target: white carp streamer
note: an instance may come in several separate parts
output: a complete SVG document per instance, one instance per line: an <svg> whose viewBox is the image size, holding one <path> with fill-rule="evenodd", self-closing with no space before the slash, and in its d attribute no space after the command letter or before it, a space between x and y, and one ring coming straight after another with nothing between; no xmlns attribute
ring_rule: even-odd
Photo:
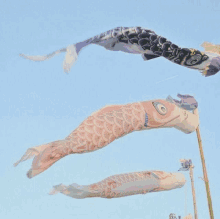
<svg viewBox="0 0 220 219"><path fill-rule="evenodd" d="M116 198L134 195L140 194L144 194L154 192L166 191L183 187L186 181L184 175L180 173L169 173L161 171L143 171L141 172L137 172L122 174L114 175L107 178L99 182L89 185L83 185L73 184L66 186L62 184L55 186L53 190L49 194L53 195L59 193L69 196L73 198L80 199L92 197L111 198Z"/></svg>

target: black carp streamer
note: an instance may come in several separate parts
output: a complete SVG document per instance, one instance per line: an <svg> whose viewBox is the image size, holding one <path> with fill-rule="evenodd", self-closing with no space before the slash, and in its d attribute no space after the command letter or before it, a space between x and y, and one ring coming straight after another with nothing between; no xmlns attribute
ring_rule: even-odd
<svg viewBox="0 0 220 219"><path fill-rule="evenodd" d="M57 54L62 52L66 52L66 57L64 61L63 66L65 72L69 72L71 67L76 60L80 51L86 46L92 44L99 45L104 47L108 50L117 51L121 51L134 54L141 54L144 60L149 60L154 59L159 57L163 57L175 63L192 69L196 69L200 71L203 75L208 76L216 74L220 69L220 45L216 45L206 42L201 45L205 48L205 52L200 52L199 50L186 48L181 48L175 44L169 41L165 38L156 34L154 31L139 27L118 27L108 31L96 36L75 44L73 44L67 47L56 51L50 54L42 56L29 56L22 54L19 55L29 60L38 61L43 61L52 57Z"/></svg>

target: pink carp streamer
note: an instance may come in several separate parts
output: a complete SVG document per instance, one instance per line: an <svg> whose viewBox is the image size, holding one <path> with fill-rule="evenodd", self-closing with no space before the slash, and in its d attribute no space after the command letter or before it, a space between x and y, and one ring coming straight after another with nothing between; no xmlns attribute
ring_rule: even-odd
<svg viewBox="0 0 220 219"><path fill-rule="evenodd" d="M61 158L70 154L91 152L100 149L109 144L116 139L135 131L157 128L174 127L186 133L190 133L194 131L198 125L198 117L187 110L178 106L178 103L162 100L156 100L154 101L148 101L140 102L124 105L119 105L107 106L89 116L85 121L68 136L65 139L56 141L36 147L29 148L21 159L13 165L17 166L21 162L34 157L32 168L28 171L27 176L31 178L44 171Z"/></svg>
<svg viewBox="0 0 220 219"><path fill-rule="evenodd" d="M169 173L161 171L143 171L141 172L137 172L122 174L114 175L107 178L97 183L89 185L83 185L73 184L66 186L62 184L55 186L53 190L49 194L53 195L59 193L59 192L65 195L69 196L73 198L80 199L92 197L111 198L116 198L134 195L140 194L144 194L152 192L165 191L183 187L186 181L184 175L180 173Z"/></svg>

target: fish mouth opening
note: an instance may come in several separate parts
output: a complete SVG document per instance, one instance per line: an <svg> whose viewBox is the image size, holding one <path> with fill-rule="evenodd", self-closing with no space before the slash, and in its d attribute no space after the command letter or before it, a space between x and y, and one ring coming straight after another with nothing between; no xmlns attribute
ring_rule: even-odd
<svg viewBox="0 0 220 219"><path fill-rule="evenodd" d="M208 77L214 75L220 71L220 56L216 56L218 57L215 57L211 59L211 63L209 63L206 67L204 71L202 71L203 75L206 77Z"/></svg>
<svg viewBox="0 0 220 219"><path fill-rule="evenodd" d="M208 67L208 70L206 70L203 72L206 78L207 77L212 76L218 73L220 69L219 69L216 67L211 65L211 66Z"/></svg>
<svg viewBox="0 0 220 219"><path fill-rule="evenodd" d="M181 173L175 173L175 177L177 181L176 183L176 187L179 188L183 187L185 185L186 181L185 176Z"/></svg>

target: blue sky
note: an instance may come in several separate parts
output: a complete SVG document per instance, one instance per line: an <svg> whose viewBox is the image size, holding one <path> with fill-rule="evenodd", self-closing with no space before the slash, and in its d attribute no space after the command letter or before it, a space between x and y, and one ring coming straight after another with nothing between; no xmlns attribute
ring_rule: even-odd
<svg viewBox="0 0 220 219"><path fill-rule="evenodd" d="M0 13L1 37L0 44L1 48L0 59L1 68L0 95L1 104L0 111L1 166L0 173L1 188L0 205L0 217L5 219L48 218L58 219L62 218L93 219L104 218L109 219L168 218L170 213L185 216L185 188L175 190L108 200L109 199L94 198L81 200L73 199L60 194L53 196L47 195L52 186L61 183L67 184L76 183L85 185L99 181L111 175L128 172L147 170L161 170L172 172L179 170L179 158L191 158L195 166L194 173L199 218L209 218L204 182L198 178L203 176L196 134L187 135L174 129L160 129L133 133L115 141L105 148L92 153L66 156L45 172L30 180L26 176L32 161L27 161L14 168L13 163L19 159L27 148L64 138L94 111L106 105L127 103L161 98L165 98L169 95L175 97L177 93L194 95L199 104L200 122L201 133L209 178L215 218L220 218L219 201L220 196L218 167L220 150L219 141L219 116L220 74L207 78L201 76L199 72L176 65L162 58L143 62L142 56L109 51L94 45L88 47L82 51L76 64L68 75L63 72L62 65L64 53L44 62L32 62L19 57L19 53L34 55L43 55L91 37L113 28L121 26L141 26L153 30L181 47L202 49L201 45L205 40L219 45L220 27L220 5L217 0L187 0L153 1L143 0L101 1L97 0L89 1L64 1L32 1L1 1ZM193 205L189 175L186 171L187 213L193 213Z"/></svg>

